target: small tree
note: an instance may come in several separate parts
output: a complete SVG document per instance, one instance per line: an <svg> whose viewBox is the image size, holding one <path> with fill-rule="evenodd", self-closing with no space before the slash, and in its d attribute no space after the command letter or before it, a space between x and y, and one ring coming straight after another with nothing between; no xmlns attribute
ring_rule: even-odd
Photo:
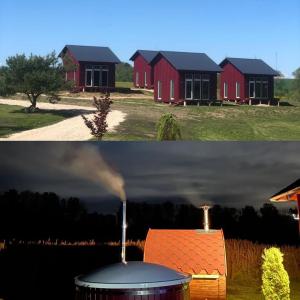
<svg viewBox="0 0 300 300"><path fill-rule="evenodd" d="M262 291L264 295L266 300L289 300L290 298L289 276L283 265L283 255L278 248L273 247L265 250L262 256L263 260L262 271L263 269L262 280Z"/></svg>
<svg viewBox="0 0 300 300"><path fill-rule="evenodd" d="M62 65L58 63L58 59L54 52L44 57L32 55L27 58L25 55L18 55L8 58L6 62L7 66L4 73L3 83L8 91L11 93L17 93L17 92L26 94L31 104L31 106L26 110L33 113L36 109L37 101L41 94L46 94L50 96L50 99L58 99L57 92L66 87L66 84L64 80L64 69Z"/></svg>
<svg viewBox="0 0 300 300"><path fill-rule="evenodd" d="M175 115L169 113L167 114L166 114L161 117L157 126L157 140L160 141L172 141L176 140L181 139L181 133L180 126L177 120Z"/></svg>
<svg viewBox="0 0 300 300"><path fill-rule="evenodd" d="M295 78L293 86L294 97L296 101L297 100L300 101L300 68L299 68L292 74L296 77Z"/></svg>
<svg viewBox="0 0 300 300"><path fill-rule="evenodd" d="M112 103L109 93L107 93L104 98L103 96L98 99L95 96L93 105L95 106L97 110L94 115L92 119L89 119L83 115L82 116L83 119L86 125L90 130L92 135L98 139L98 140L102 140L103 136L107 131L108 124L107 123L107 119L106 121L109 112L111 111L110 107Z"/></svg>

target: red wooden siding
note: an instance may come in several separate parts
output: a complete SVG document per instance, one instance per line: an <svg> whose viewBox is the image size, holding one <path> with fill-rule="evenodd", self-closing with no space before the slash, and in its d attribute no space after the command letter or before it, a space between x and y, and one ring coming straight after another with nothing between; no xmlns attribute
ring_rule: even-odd
<svg viewBox="0 0 300 300"><path fill-rule="evenodd" d="M133 79L134 85L137 88L153 88L153 73L151 65L146 61L142 55L138 54L134 61ZM136 75L138 72L139 76L138 85L136 79ZM145 83L145 72L147 75L146 85Z"/></svg>
<svg viewBox="0 0 300 300"><path fill-rule="evenodd" d="M220 79L221 88L220 86L221 99L236 100L236 83L238 82L240 85L240 99L245 99L246 96L245 91L245 78L243 74L231 64L229 63L223 67L223 71L221 74L221 81ZM228 96L226 99L224 96L224 83L227 83L228 87Z"/></svg>
<svg viewBox="0 0 300 300"><path fill-rule="evenodd" d="M175 102L179 100L181 95L180 88L180 74L165 58L161 57L155 64L153 68L154 74L154 99L157 101L170 102L170 81L174 79L174 100ZM158 81L162 82L161 83L161 90L162 92L161 99L158 99Z"/></svg>
<svg viewBox="0 0 300 300"><path fill-rule="evenodd" d="M221 74L221 81L220 79L221 88L220 86L221 99L234 100L238 100L249 99L249 82L250 78L266 78L268 82L268 98L264 100L270 100L274 99L274 76L254 75L245 75L240 72L235 66L228 62L223 68L223 72ZM236 98L236 83L240 83L240 98ZM226 99L224 96L224 83L227 83L228 87L228 96Z"/></svg>
<svg viewBox="0 0 300 300"><path fill-rule="evenodd" d="M78 86L79 84L79 65L78 61L77 61L69 50L67 50L66 55L68 55L71 59L73 62L73 63L77 65L77 70L75 71L66 72L66 80L69 81L73 81L75 82L75 86Z"/></svg>

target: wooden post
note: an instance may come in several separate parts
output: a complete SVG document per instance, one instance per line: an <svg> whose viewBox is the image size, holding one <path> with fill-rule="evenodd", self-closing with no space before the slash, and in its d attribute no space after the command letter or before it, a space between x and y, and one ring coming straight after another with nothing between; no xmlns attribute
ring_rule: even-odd
<svg viewBox="0 0 300 300"><path fill-rule="evenodd" d="M300 217L300 194L297 194L297 198L298 210L298 214ZM299 221L299 235L300 233L300 219Z"/></svg>
<svg viewBox="0 0 300 300"><path fill-rule="evenodd" d="M249 103L249 105L252 106L252 100L250 98Z"/></svg>
<svg viewBox="0 0 300 300"><path fill-rule="evenodd" d="M184 101L184 107L188 106L187 105L186 101Z"/></svg>

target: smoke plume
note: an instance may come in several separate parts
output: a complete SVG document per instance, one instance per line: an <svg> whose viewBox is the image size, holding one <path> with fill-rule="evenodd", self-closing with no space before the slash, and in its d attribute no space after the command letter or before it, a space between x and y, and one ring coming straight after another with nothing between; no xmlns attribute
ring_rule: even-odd
<svg viewBox="0 0 300 300"><path fill-rule="evenodd" d="M108 164L103 158L99 152L96 147L89 145L82 145L84 146L73 147L69 149L63 154L61 162L61 166L66 170L74 175L78 176L84 179L100 184L115 196L119 197L122 201L126 201L125 185L124 180L120 174L111 168Z"/></svg>

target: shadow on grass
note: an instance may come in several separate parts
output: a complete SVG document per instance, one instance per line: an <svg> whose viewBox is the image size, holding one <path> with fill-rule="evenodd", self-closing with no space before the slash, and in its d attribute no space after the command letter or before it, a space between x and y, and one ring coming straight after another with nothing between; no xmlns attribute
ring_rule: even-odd
<svg viewBox="0 0 300 300"><path fill-rule="evenodd" d="M77 109L59 110L43 109L39 109L38 111L31 113L26 112L25 109L20 109L11 111L10 113L14 114L18 114L22 113L25 115L31 116L40 115L48 115L50 114L54 116L58 116L66 118L75 117L81 115L90 114L94 112L90 110L87 110L83 108L84 109Z"/></svg>

